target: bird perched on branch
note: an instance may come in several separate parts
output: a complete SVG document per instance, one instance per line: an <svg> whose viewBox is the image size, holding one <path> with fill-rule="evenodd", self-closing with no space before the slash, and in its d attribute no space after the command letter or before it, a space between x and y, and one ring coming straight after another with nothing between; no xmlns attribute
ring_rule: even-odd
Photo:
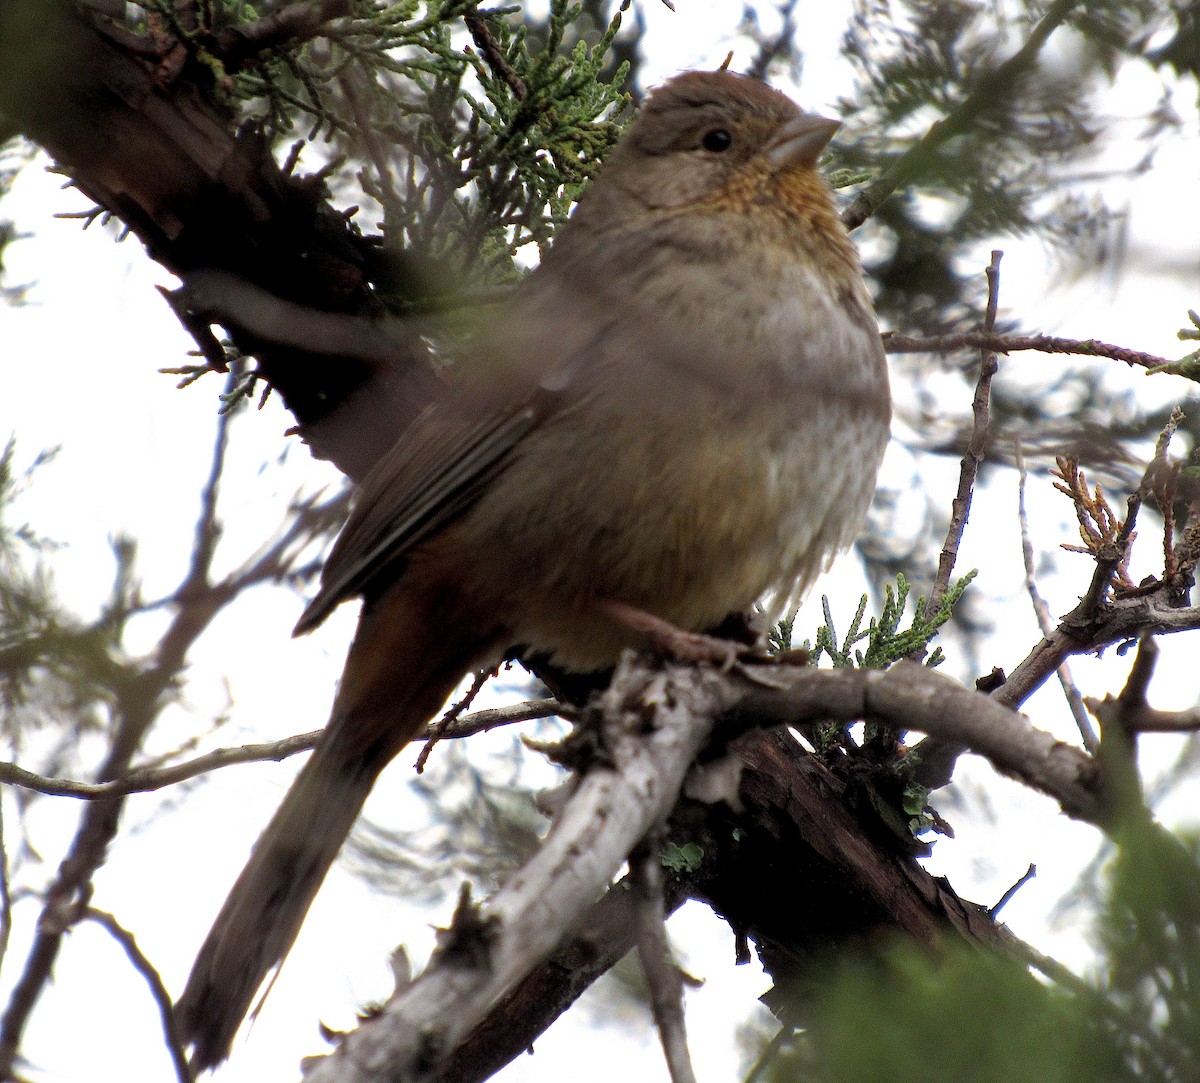
<svg viewBox="0 0 1200 1083"><path fill-rule="evenodd" d="M767 595L780 607L794 600L860 530L888 435L890 402L883 350L857 257L815 164L838 124L802 111L782 94L752 79L723 71L681 74L650 95L536 271L520 287L502 320L468 338L461 375L448 395L413 424L361 482L351 516L328 558L319 592L297 624L298 634L317 626L339 602L361 595L364 606L324 736L256 845L197 958L176 1015L199 1069L221 1062L265 975L285 957L324 878L382 769L438 711L465 673L520 646L575 672L601 670L641 639L631 614L644 613L688 632L702 632Z"/></svg>

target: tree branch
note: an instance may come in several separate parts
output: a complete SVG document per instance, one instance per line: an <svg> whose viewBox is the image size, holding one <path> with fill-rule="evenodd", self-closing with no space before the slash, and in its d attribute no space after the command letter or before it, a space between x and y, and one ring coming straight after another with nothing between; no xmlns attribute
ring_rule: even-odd
<svg viewBox="0 0 1200 1083"><path fill-rule="evenodd" d="M51 796L60 796L93 801L158 790L225 767L256 762L279 761L312 749L323 731L318 729L276 741L218 749L178 764L163 768L136 769L108 782L86 783L73 780L48 778L25 770L12 763L0 762L0 783L14 785ZM435 733L438 739L459 739L514 723L559 715L570 715L569 709L554 699L524 701L504 707L482 710L463 715ZM431 723L415 740L433 739L438 723Z"/></svg>
<svg viewBox="0 0 1200 1083"><path fill-rule="evenodd" d="M0 7L0 113L59 162L82 192L126 223L145 245L152 258L186 281L193 271L232 271L272 297L329 313L378 316L383 307L369 285L367 268L375 254L370 242L330 204L322 176L299 177L280 170L260 129L248 125L234 134L228 116L180 72L113 39L111 23L107 35L67 0L11 0ZM260 374L280 393L314 446L352 478L362 475L427 402L428 374L420 363L391 365L381 374L350 353L331 365L329 357L241 333L233 335L240 352L257 357ZM296 30L287 21L336 14L340 4L332 1L286 6L273 29ZM269 38L266 22L257 24L256 48ZM88 122L80 123L81 102Z"/></svg>
<svg viewBox="0 0 1200 1083"><path fill-rule="evenodd" d="M952 503L952 513L945 540L940 554L937 574L923 613L927 620L936 614L948 590L962 537L969 517L975 479L987 450L990 430L990 391L992 379L998 370L998 361L995 353L984 348L981 352L980 367L972 403L972 432L961 461L958 488ZM990 333L994 327L998 305L1000 251L993 249L987 273L988 299L984 322L984 333ZM925 651L923 647L918 655L923 658Z"/></svg>
<svg viewBox="0 0 1200 1083"><path fill-rule="evenodd" d="M1018 509L1026 587L1043 637L1049 637L1053 631L1049 608L1037 586L1033 552L1025 501L1025 493L1027 476L1021 447L1018 440L1016 456L1019 473L1018 496ZM1067 702L1079 730L1085 749L1091 754L1095 754L1099 746L1099 740L1089 719L1082 695L1075 683L1069 666L1065 662L1058 667L1057 674Z"/></svg>
<svg viewBox="0 0 1200 1083"><path fill-rule="evenodd" d="M524 80L518 76L506 59L486 20L475 8L464 13L463 18L475 44L489 67L509 88L518 101L524 101L528 93Z"/></svg>
<svg viewBox="0 0 1200 1083"><path fill-rule="evenodd" d="M1096 765L1089 756L1032 727L1023 717L923 666L902 662L888 671L832 670L742 664L729 673L626 659L589 718L607 737L606 755L585 774L536 855L478 911L462 910L425 972L308 1071L307 1083L354 1083L397 1078L416 1081L438 1078L442 1070L436 1051L454 1049L490 1010L551 953L565 930L575 927L612 878L627 855L671 811L688 767L712 730L723 742L755 726L800 726L859 719L922 730L987 755L998 769L1057 799L1068 814L1104 826L1110 818L1100 799Z"/></svg>
<svg viewBox="0 0 1200 1083"><path fill-rule="evenodd" d="M666 1060L671 1083L697 1083L687 1045L683 1001L683 977L670 952L665 923L666 913L661 856L661 837L656 834L643 839L629 856L631 890L636 900L636 928L638 955L650 995L651 1008Z"/></svg>
<svg viewBox="0 0 1200 1083"><path fill-rule="evenodd" d="M132 932L124 928L111 913L89 907L82 915L83 919L92 921L104 928L120 945L137 972L143 977L159 1011L167 1048L180 1083L194 1083L195 1077L190 1068L175 1022L172 1000L157 969L140 949Z"/></svg>
<svg viewBox="0 0 1200 1083"><path fill-rule="evenodd" d="M674 804L685 773L710 731L713 716L694 709L699 690L722 680L715 673L691 670L658 672L626 663L601 698L607 749L604 765L597 764L586 774L535 856L477 912L462 914L447 934L425 972L346 1038L334 1053L312 1065L306 1083L356 1083L400 1077L413 1083L438 1077L437 1050L451 1050L483 1020L490 1008L554 950L566 929L574 928L611 881L635 843L665 819ZM679 672L693 674L681 682Z"/></svg>
<svg viewBox="0 0 1200 1083"><path fill-rule="evenodd" d="M237 70L249 60L267 50L287 43L307 40L321 34L332 20L348 14L351 7L350 0L303 0L303 2L291 2L263 17L238 25L221 28L216 37L215 49L227 71Z"/></svg>
<svg viewBox="0 0 1200 1083"><path fill-rule="evenodd" d="M1011 335L997 334L990 331L972 331L942 336L922 337L908 336L895 332L885 332L882 336L885 350L890 353L947 353L976 348L1006 354L1025 351L1098 357L1119 360L1131 366L1153 369L1174 364L1170 360L1151 354L1090 339L1082 340L1040 335Z"/></svg>
<svg viewBox="0 0 1200 1083"><path fill-rule="evenodd" d="M117 832L124 803L118 796L86 805L71 843L47 889L34 940L0 1022L0 1078L11 1078L18 1058L23 1033L40 993L49 981L65 935L86 913L94 876ZM116 689L112 726L107 752L97 776L105 782L125 774L153 722L157 719L166 695L174 688L191 648L228 599L200 589L209 576L212 548L203 540L209 535L215 497L215 473L203 499L195 546L174 617L160 641L151 663ZM219 425L212 453L214 468L223 461L229 426L223 420Z"/></svg>

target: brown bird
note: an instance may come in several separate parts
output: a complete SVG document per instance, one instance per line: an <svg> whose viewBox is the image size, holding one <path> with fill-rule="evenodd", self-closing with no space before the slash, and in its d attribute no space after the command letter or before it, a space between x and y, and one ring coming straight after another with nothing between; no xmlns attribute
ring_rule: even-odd
<svg viewBox="0 0 1200 1083"><path fill-rule="evenodd" d="M363 596L364 607L324 736L261 837L198 955L176 1012L198 1069L221 1062L265 975L282 960L381 770L436 713L467 671L520 646L574 672L606 668L640 638L625 615L636 609L688 631L707 630L766 595L780 608L795 599L860 530L888 435L890 403L883 349L856 255L815 164L838 123L800 111L786 96L751 79L722 71L679 75L650 96L536 271L524 283L496 326L469 335L460 381L406 432L361 483L354 510L325 565L321 588L295 629L308 632L348 597Z"/></svg>

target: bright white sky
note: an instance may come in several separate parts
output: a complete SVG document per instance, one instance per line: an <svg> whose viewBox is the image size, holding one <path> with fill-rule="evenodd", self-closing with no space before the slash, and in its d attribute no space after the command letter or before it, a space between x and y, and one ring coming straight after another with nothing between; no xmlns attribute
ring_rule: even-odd
<svg viewBox="0 0 1200 1083"><path fill-rule="evenodd" d="M172 282L132 241L117 246L102 229L50 218L87 205L39 167L28 169L1 210L30 235L7 252L8 282L33 282L27 307L0 310L0 437L15 432L24 462L50 444L64 448L17 509L44 534L68 543L54 560L60 594L84 616L105 598L113 567L105 539L119 532L139 538L139 570L148 599L168 593L182 576L213 431L216 383L177 393L156 368L181 364L191 343L152 287ZM122 837L97 881L96 906L116 913L177 992L197 946L260 829L285 792L295 764L230 769L194 791L133 797ZM1184 352L1174 335L1197 298L1192 288L1200 255L1200 208L1177 195L1200 168L1195 114L1183 126L1194 134L1164 152L1133 194L1129 273L1118 283L1095 277L1068 285L1038 243L1008 244L1002 271L1002 313L1032 331L1108 340L1170 357ZM419 963L432 945L430 924L447 920L449 904L433 915L371 894L349 875L334 870L259 1022L216 1078L222 1083L295 1077L298 1054L321 1052L314 1021L349 1026L355 1005L388 992L387 951L401 941ZM183 705L167 713L150 752L172 748L228 708L233 720L209 746L284 736L322 724L353 622L350 608L300 642L287 638L302 603L286 591L260 590L222 618L195 654ZM1047 916L1095 850L1095 831L1067 822L1051 805L973 764L968 777L986 788L998 823L951 813L959 838L938 843L931 864L969 898L990 903L1034 861L1040 874L1004 912L1015 931L1079 968L1086 966L1085 929L1052 927ZM162 1080L171 1078L151 1000L111 939L86 925L72 934L26 1038L33 1079ZM237 425L222 504L224 568L250 553L281 519L290 494L338 482L293 440L277 462L290 419L275 402ZM688 969L708 982L688 997L689 1029L701 1081L718 1083L734 1078L737 1062L731 1034L768 983L755 966L733 968L729 931L698 906L675 917L671 932ZM578 1009L500 1077L510 1083L559 1079L568 1063L573 1080L665 1079L649 1020ZM978 500L959 566L986 568L975 588L986 599L1004 599L1006 632L984 661L1011 668L1037 636L1021 585L1015 478L1002 478ZM653 83L684 67L714 67L734 48L736 68L749 51L734 35L742 4L731 0L696 6L680 0L676 16L656 3L641 3L654 43L646 76ZM802 85L790 89L807 108L828 110L845 85L835 49L848 5L800 4L799 17L807 58ZM51 872L75 826L78 807L68 800L45 799L30 814L31 837ZM1070 507L1039 480L1029 496L1037 547L1048 552L1073 531ZM1197 667L1171 664L1196 646L1166 642L1160 670L1190 677L1154 687L1154 703L1166 709L1197 701ZM402 823L415 812L402 782L413 756L404 755L377 789L372 817ZM1055 613L1067 611L1085 586L1090 568L1078 557L1040 583ZM1156 81L1131 74L1113 89L1118 111L1135 118L1158 97ZM863 587L850 559L813 594L830 593L836 613L850 614ZM37 907L21 903L0 986L5 997L23 959ZM1076 676L1088 692L1117 691L1128 661L1078 662ZM1071 740L1075 731L1050 686L1026 707L1036 722ZM1105 362L1106 377L1144 394L1188 395L1183 382L1148 383ZM1022 380L1066 362L1027 354L1002 361L1004 378ZM914 465L900 452L890 457L883 484L900 490ZM163 618L146 616L137 624L135 649L153 645ZM1149 761L1169 762L1173 742L1146 740ZM970 397L948 381L946 391L966 411ZM811 604L796 627L815 628L819 613ZM1154 541L1146 538L1144 573L1153 571ZM79 763L95 763L98 746L80 750ZM955 478L943 478L946 507Z"/></svg>

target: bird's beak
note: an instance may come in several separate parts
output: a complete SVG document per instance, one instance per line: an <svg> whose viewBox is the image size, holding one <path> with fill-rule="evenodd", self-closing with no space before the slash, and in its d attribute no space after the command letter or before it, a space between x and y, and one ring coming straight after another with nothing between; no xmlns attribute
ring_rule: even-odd
<svg viewBox="0 0 1200 1083"><path fill-rule="evenodd" d="M781 125L774 135L767 151L768 158L773 168L780 169L793 165L812 167L829 141L840 126L841 122L812 114L802 113Z"/></svg>

